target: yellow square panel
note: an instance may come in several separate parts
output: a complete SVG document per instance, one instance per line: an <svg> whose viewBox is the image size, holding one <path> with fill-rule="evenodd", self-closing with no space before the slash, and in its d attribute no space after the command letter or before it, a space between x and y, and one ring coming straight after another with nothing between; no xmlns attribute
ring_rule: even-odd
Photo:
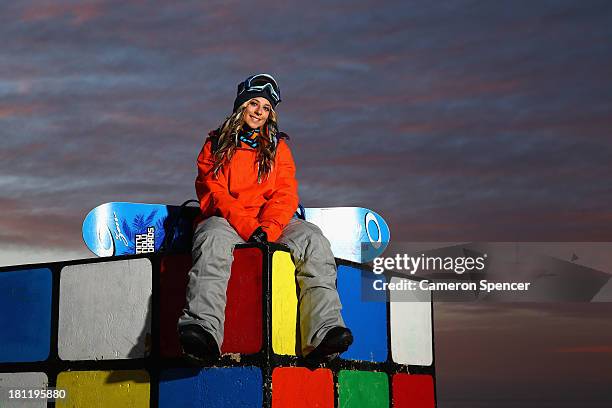
<svg viewBox="0 0 612 408"><path fill-rule="evenodd" d="M277 251L273 254L272 261L272 346L274 354L285 355L295 355L296 341L296 329L298 300L296 295L295 268L289 252Z"/></svg>
<svg viewBox="0 0 612 408"><path fill-rule="evenodd" d="M61 408L65 407L76 408L111 408L115 407L128 408L148 408L150 396L150 381L148 373L142 370L121 370L119 371L73 371L61 372L57 378L56 388L66 390L67 397L63 400L57 400L56 407Z"/></svg>

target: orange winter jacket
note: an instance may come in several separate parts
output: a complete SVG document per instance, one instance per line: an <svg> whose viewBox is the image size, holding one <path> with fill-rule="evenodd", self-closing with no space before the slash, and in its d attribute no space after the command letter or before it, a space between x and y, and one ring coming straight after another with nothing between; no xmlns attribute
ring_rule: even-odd
<svg viewBox="0 0 612 408"><path fill-rule="evenodd" d="M295 164L287 143L281 139L278 144L274 164L268 177L258 184L256 158L257 150L249 147L237 147L231 160L222 167L216 176L212 172L214 160L212 152L212 141L208 137L198 157L198 175L195 182L195 186L202 213L202 219L215 215L225 217L245 242L260 225L267 234L268 240L272 242L277 240L297 209L298 203L297 182L295 178Z"/></svg>

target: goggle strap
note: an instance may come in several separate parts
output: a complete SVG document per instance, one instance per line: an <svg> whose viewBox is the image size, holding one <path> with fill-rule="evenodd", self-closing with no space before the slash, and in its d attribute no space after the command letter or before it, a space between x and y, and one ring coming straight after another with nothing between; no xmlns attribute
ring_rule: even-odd
<svg viewBox="0 0 612 408"><path fill-rule="evenodd" d="M277 86L274 78L269 75L265 74L259 74L249 78L244 82L239 85L239 90L238 94L241 94L245 92L256 91L262 91L268 87L271 95L275 100L276 103L280 102L280 96L273 84ZM255 79L260 77L264 77L270 80L272 82L268 82L262 85L251 85L251 82Z"/></svg>

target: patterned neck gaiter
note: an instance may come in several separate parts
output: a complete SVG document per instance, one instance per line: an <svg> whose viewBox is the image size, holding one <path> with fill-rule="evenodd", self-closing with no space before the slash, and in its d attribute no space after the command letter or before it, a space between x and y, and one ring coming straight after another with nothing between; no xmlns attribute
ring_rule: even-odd
<svg viewBox="0 0 612 408"><path fill-rule="evenodd" d="M243 129L239 135L239 141L244 143L248 146L252 148L257 148L258 144L258 138L260 131L260 129L249 129L251 128L244 129L243 127Z"/></svg>

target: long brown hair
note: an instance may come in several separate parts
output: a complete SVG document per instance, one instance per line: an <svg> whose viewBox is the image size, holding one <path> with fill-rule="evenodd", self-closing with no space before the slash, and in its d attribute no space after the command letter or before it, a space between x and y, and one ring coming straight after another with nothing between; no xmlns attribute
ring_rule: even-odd
<svg viewBox="0 0 612 408"><path fill-rule="evenodd" d="M238 143L238 137L244 125L243 113L250 99L241 105L238 109L225 119L223 123L216 130L209 132L209 137L217 140L213 140L213 157L214 159L213 170L214 175L217 176L219 171L225 163L229 163L234 153ZM272 170L274 163L277 145L277 140L283 138L289 138L286 134L278 131L278 115L271 107L268 119L261 129L257 151L258 182L261 183L262 180L267 177Z"/></svg>

